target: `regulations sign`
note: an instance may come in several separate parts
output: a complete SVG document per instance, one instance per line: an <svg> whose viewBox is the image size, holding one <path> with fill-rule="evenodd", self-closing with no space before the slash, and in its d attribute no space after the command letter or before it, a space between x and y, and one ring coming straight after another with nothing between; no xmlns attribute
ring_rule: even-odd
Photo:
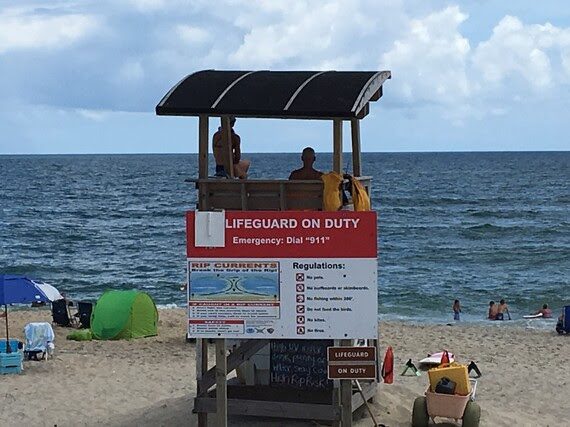
<svg viewBox="0 0 570 427"><path fill-rule="evenodd" d="M262 338L319 339L377 338L377 265L376 212L309 212L241 211L212 213L189 211L187 216L188 296L188 335L192 337L213 338Z"/></svg>
<svg viewBox="0 0 570 427"><path fill-rule="evenodd" d="M328 375L328 379L375 379L377 375L376 351L376 347L327 347Z"/></svg>

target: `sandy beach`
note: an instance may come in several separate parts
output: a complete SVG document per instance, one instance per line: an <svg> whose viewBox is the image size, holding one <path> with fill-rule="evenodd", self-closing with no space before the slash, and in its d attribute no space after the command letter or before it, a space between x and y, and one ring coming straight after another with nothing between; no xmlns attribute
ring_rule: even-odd
<svg viewBox="0 0 570 427"><path fill-rule="evenodd" d="M195 388L194 345L185 342L185 311L180 309L160 310L159 336L131 341L105 341L75 342L64 339L71 329L56 327L56 352L51 360L39 362L25 362L23 375L0 375L0 418L4 426L32 425L37 426L160 426L196 425L197 419L191 411ZM373 407L380 422L388 426L410 426L413 399L424 392L428 379L424 372L421 377L399 377L406 361L411 358L416 362L431 351L447 348L462 362L476 361L483 373L479 381L477 400L482 408L482 426L566 426L570 415L566 397L570 388L570 372L567 368L567 355L570 343L566 337L557 336L554 331L545 331L494 324L488 326L462 325L447 326L441 325L419 326L393 322L381 322L380 327L382 351L388 344L393 347L396 361L394 385L382 385ZM29 321L51 321L50 311L45 310L10 311L10 329L13 336L22 339L23 326ZM233 417L228 424L235 426L253 426L317 425L311 422ZM370 426L373 422L363 411L355 419L355 426Z"/></svg>

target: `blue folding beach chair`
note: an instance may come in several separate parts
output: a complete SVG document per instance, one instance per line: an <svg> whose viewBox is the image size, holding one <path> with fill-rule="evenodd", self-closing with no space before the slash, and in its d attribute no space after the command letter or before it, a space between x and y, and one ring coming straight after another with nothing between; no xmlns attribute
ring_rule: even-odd
<svg viewBox="0 0 570 427"><path fill-rule="evenodd" d="M563 307L561 319L559 317L556 327L556 331L560 334L570 334L570 305Z"/></svg>
<svg viewBox="0 0 570 427"><path fill-rule="evenodd" d="M24 329L26 340L24 352L27 357L27 360L36 360L47 359L48 354L52 352L54 347L53 343L55 336L52 328L50 324L46 322L33 322L26 325ZM39 355L41 359L37 359Z"/></svg>

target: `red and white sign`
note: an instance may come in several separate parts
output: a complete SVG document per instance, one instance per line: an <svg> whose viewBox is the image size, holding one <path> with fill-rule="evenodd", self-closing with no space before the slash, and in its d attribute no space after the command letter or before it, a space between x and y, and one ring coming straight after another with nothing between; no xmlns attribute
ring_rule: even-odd
<svg viewBox="0 0 570 427"><path fill-rule="evenodd" d="M319 339L377 338L377 267L376 212L359 212L239 211L225 212L222 222L216 217L216 224L225 224L224 230L196 229L195 212L187 212L187 247L189 282L188 293L189 336L208 338L296 338ZM223 246L219 246L220 238L216 236L216 247L203 246L204 240L216 233L223 234ZM197 246L195 239L199 233L201 240ZM207 323L222 320L227 323Z"/></svg>
<svg viewBox="0 0 570 427"><path fill-rule="evenodd" d="M212 248L195 247L194 217L196 211L188 211L187 216L187 258L237 258L241 259L256 258L377 258L376 225L376 213L372 211L368 212L353 212L349 211L329 212L277 211L225 211L225 246Z"/></svg>

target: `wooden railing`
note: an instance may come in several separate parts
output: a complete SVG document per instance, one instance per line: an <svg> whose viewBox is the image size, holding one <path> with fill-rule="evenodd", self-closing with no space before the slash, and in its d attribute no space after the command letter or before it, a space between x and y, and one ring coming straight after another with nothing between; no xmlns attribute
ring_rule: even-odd
<svg viewBox="0 0 570 427"><path fill-rule="evenodd" d="M248 180L226 179L196 179L198 180L187 180L195 183L199 193L198 210L205 210L223 209L228 210L322 210L323 202L323 183L319 180ZM358 177L358 179L369 193L371 177Z"/></svg>

